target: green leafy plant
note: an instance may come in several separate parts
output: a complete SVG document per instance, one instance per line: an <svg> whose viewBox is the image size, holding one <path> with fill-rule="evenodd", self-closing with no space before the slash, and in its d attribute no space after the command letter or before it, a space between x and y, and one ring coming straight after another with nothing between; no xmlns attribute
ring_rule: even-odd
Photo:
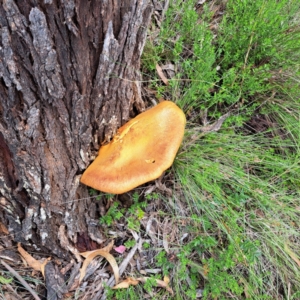
<svg viewBox="0 0 300 300"><path fill-rule="evenodd" d="M8 284L12 282L13 278L7 278L3 276L0 276L0 284Z"/></svg>
<svg viewBox="0 0 300 300"><path fill-rule="evenodd" d="M135 240L128 240L123 244L128 248L130 248L135 246L136 242Z"/></svg>
<svg viewBox="0 0 300 300"><path fill-rule="evenodd" d="M119 204L118 202L113 202L113 203L106 214L100 218L100 223L105 225L110 226L112 225L114 221L118 221L119 220L123 217L124 209L122 209L118 208Z"/></svg>
<svg viewBox="0 0 300 300"><path fill-rule="evenodd" d="M140 221L143 217L145 213L143 209L146 207L147 203L144 201L139 201L139 197L138 193L134 193L132 197L133 201L133 203L129 209L126 215L127 224L128 228L137 231L139 231L140 227Z"/></svg>

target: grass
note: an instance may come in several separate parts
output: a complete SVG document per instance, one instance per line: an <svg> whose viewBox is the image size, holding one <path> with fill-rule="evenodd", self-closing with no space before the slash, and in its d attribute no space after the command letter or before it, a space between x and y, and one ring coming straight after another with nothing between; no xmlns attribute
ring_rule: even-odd
<svg viewBox="0 0 300 300"><path fill-rule="evenodd" d="M300 131L299 120L300 106L299 95L300 29L299 25L300 5L298 0L249 0L207 1L197 6L194 0L170 0L170 5L158 34L150 32L143 56L143 73L147 86L156 91L156 98L172 99L186 112L188 123L185 138L171 171L174 177L174 190L173 199L165 199L166 204L160 215L160 220L171 219L179 237L172 243L172 260L163 247L159 247L153 265L161 268L163 275L169 275L176 296L171 297L165 292L160 291L152 297L163 299L195 299L199 292L204 299L300 299L300 233L299 228L300 200ZM171 62L175 71L167 86L162 83L155 71L156 64L163 65ZM118 299L141 299L144 289L131 287L126 293L118 291L112 292L111 297ZM127 219L138 220L143 217L144 206L135 201L134 208L126 214ZM216 132L204 131L202 127L212 124L225 114L229 116ZM141 230L137 223L129 222L134 230ZM180 239L184 232L186 238Z"/></svg>
<svg viewBox="0 0 300 300"><path fill-rule="evenodd" d="M239 296L245 295L245 288L250 298L266 295L270 292L269 299L278 299L278 295L273 294L274 290L285 289L288 283L292 284L294 292L298 292L300 275L299 268L285 248L291 247L295 253L299 253L299 226L298 222L299 214L299 160L297 155L284 153L284 157L276 153L273 147L278 146L262 136L244 136L231 134L217 133L190 146L186 151L179 154L175 167L175 171L178 179L181 183L190 209L189 214L195 216L199 223L198 233L208 238L214 237L214 244L207 249L202 249L201 254L205 253L201 261L208 264L208 279L204 286L206 294L212 298L224 295L228 292L235 293ZM269 284L279 284L279 287L270 289ZM287 143L286 147L292 147L293 143ZM228 282L228 276L236 279ZM236 290L236 286L244 287Z"/></svg>

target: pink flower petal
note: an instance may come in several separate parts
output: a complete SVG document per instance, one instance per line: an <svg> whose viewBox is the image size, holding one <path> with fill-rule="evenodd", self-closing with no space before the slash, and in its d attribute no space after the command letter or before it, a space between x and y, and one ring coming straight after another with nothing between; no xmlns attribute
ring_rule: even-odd
<svg viewBox="0 0 300 300"><path fill-rule="evenodd" d="M124 245L120 245L120 246L114 248L115 251L121 254L122 254L126 251L126 247Z"/></svg>

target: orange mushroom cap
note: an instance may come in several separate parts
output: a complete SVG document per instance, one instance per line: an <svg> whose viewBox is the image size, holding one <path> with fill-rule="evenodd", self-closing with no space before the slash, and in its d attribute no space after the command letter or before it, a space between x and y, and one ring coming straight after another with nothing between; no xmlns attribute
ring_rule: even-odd
<svg viewBox="0 0 300 300"><path fill-rule="evenodd" d="M177 105L170 101L164 101L156 106L140 114L118 129L117 133L114 137L111 142L101 147L98 155L92 164L86 169L81 178L81 182L95 189L105 192L115 194L125 193L142 184L160 177L164 171L172 165L183 138L186 121L184 113Z"/></svg>

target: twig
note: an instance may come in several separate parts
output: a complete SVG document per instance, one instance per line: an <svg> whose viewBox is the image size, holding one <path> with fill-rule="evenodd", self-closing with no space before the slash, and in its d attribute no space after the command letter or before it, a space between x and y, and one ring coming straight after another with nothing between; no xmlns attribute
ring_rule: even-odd
<svg viewBox="0 0 300 300"><path fill-rule="evenodd" d="M17 278L22 285L31 293L35 300L41 300L40 298L35 292L27 283L17 272L2 260L0 260L0 262L13 276Z"/></svg>
<svg viewBox="0 0 300 300"><path fill-rule="evenodd" d="M120 273L120 277L123 274L128 265L130 261L133 257L135 253L139 246L139 241L136 241L136 244L131 250L121 264L119 268Z"/></svg>

